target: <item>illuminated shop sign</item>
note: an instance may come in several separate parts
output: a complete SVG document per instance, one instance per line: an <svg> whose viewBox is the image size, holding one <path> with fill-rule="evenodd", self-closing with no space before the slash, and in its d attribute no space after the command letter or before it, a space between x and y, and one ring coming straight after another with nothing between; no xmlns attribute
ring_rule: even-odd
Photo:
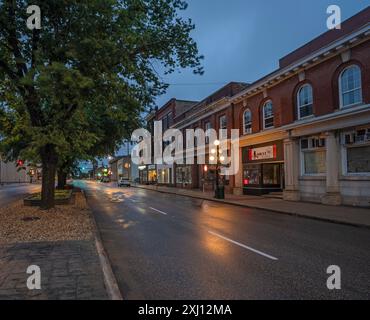
<svg viewBox="0 0 370 320"><path fill-rule="evenodd" d="M261 160L276 159L277 157L277 147L276 145L272 145L272 146L261 147L259 148L249 149L249 160L252 161Z"/></svg>

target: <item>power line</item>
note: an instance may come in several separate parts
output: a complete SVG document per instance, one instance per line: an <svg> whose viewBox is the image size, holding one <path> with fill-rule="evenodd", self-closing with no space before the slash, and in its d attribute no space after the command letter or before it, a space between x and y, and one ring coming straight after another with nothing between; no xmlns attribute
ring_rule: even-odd
<svg viewBox="0 0 370 320"><path fill-rule="evenodd" d="M219 85L225 85L229 82L211 82L207 83L167 83L167 85L172 86L202 86Z"/></svg>
<svg viewBox="0 0 370 320"><path fill-rule="evenodd" d="M169 86L211 86L216 85L220 86L221 85L225 85L229 83L230 83L230 81L228 82L214 82L196 83L165 83ZM249 83L251 83L250 81Z"/></svg>

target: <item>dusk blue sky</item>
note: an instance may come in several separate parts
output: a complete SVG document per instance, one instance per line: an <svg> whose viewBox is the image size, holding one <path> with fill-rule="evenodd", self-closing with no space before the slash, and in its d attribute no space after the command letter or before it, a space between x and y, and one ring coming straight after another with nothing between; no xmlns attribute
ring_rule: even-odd
<svg viewBox="0 0 370 320"><path fill-rule="evenodd" d="M165 95L160 96L157 100L157 105L160 107L173 97L188 100L201 100L230 81L252 82L271 72L276 69L280 58L321 34L327 31L326 22L328 16L326 12L329 5L334 4L341 7L343 21L370 5L370 0L279 0L188 0L189 8L182 14L192 19L196 26L195 30L192 35L198 44L200 52L205 56L203 64L206 73L202 76L193 75L189 70L182 70L164 78L166 82L172 84Z"/></svg>

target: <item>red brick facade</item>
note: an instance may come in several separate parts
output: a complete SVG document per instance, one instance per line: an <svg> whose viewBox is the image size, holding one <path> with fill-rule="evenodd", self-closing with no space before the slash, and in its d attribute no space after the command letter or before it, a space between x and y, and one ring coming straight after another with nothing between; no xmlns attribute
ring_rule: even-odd
<svg viewBox="0 0 370 320"><path fill-rule="evenodd" d="M297 98L298 92L303 85L310 84L313 92L313 115L309 117L313 122L318 118L341 111L340 106L340 95L339 80L342 72L347 66L356 65L361 69L362 99L361 105L365 106L370 104L370 37L368 25L370 20L370 8L369 7L342 24L342 30L329 31L288 55L280 60L280 66L278 70L251 84L232 82L198 103L179 112L174 98L156 113L155 120L160 120L170 112L173 116L172 126L181 130L185 133L186 129L206 128L206 123L210 123L212 128L218 131L220 127L220 116L226 116L228 130L239 129L241 140L246 141L251 137L268 134L296 123L299 125ZM264 130L263 117L263 107L267 101L272 101L274 114L273 129ZM185 186L191 188L198 188L202 187L203 166L194 165L192 172L192 183ZM244 135L243 121L244 113L248 108L251 112L252 120L252 132ZM235 187L240 177L232 176L229 181L230 190ZM266 143L262 140L255 144ZM281 142L283 138L279 138Z"/></svg>

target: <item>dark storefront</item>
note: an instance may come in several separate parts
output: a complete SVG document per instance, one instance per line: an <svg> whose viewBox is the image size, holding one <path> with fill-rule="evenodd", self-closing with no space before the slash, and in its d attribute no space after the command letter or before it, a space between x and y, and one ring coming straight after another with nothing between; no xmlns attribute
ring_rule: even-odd
<svg viewBox="0 0 370 320"><path fill-rule="evenodd" d="M264 144L256 145L243 148L243 186L244 194L260 195L267 194L271 192L278 192L283 190L284 186L284 162L283 141L277 141Z"/></svg>
<svg viewBox="0 0 370 320"><path fill-rule="evenodd" d="M157 182L157 172L156 165L149 165L147 166L139 166L139 175L140 183L143 184L156 184Z"/></svg>

